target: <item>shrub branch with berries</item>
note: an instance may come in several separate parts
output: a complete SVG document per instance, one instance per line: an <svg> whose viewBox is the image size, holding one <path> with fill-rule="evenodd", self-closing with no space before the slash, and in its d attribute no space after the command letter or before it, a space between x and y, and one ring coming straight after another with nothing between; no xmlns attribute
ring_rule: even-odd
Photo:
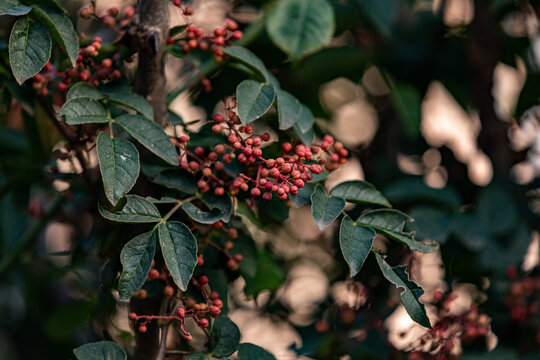
<svg viewBox="0 0 540 360"><path fill-rule="evenodd" d="M227 283L241 276L246 282L245 294L253 296L264 290L276 290L282 280L282 271L266 250L255 245L239 215L246 215L258 222L264 222L264 213L269 206L277 208L311 204L313 218L321 231L340 218L339 245L352 277L357 274L372 251L384 276L400 289L403 303L411 318L425 327L431 327L424 306L419 299L423 292L409 277L404 267L391 267L372 245L377 232L416 251L431 252L437 248L434 244L419 242L402 229L411 218L392 208L384 196L369 183L359 180L340 183L327 192L323 185L328 174L346 163L349 154L342 143L318 131L310 109L284 88L253 52L234 43L243 37L238 24L229 19L209 35L189 21L194 9L178 0L172 2L188 20L188 25L170 29L165 45L172 56L211 63L206 69L230 67L242 72L246 78L237 85L235 94L223 94L223 111L202 122L197 130L169 110L166 123L157 120L157 112L164 103L156 107L156 97L145 91L132 92L124 65L137 59L125 38L136 36L140 18L133 7L122 9L112 7L102 14L96 14L94 2L80 10L80 18L100 22L116 34L117 40L106 43L102 38L76 34L70 20L60 6L45 7L28 1L23 4L10 0L7 14L20 16L13 28L9 44L11 68L20 85L27 81L40 97L52 96L59 117L52 117L72 148L96 149L104 192L99 205L100 215L113 222L126 223L138 232L123 248L120 255L122 270L118 280L119 299L143 302L153 298L161 299L160 313L130 311L129 318L138 339L158 327L165 336L172 327L188 342L194 337L186 324L192 319L207 337L206 345L183 358L201 359L226 357L239 350L239 359L254 353L261 358L274 358L267 351L252 344L241 343L237 326L227 316ZM332 8L328 10L326 1L320 0L319 32L306 28L292 35L281 25L283 8L309 0L282 1L269 20L269 35L294 61L326 44L333 30ZM79 360L94 358L92 354L121 354L114 359L125 358L125 352L113 343L106 341L84 345L74 351ZM194 88L212 93L209 70L195 72L198 82ZM366 205L371 209L353 220L345 210L347 203ZM255 121L262 118L277 125L278 135L258 131ZM275 283L262 282L259 265L275 269ZM156 350L156 358L164 357L166 343L163 339ZM53 40L61 49L50 59ZM297 47L291 49L289 36L298 37ZM115 241L125 241L120 232Z"/></svg>

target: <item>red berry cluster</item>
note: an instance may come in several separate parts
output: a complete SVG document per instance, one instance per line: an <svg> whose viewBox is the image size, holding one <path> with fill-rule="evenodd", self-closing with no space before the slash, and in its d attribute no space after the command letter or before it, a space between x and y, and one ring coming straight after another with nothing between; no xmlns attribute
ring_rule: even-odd
<svg viewBox="0 0 540 360"><path fill-rule="evenodd" d="M540 276L531 276L520 279L518 279L518 270L512 267L507 270L507 275L513 282L509 291L505 299L505 304L510 310L510 314L512 321L518 324L523 324L529 319L534 319L539 309L540 280Z"/></svg>
<svg viewBox="0 0 540 360"><path fill-rule="evenodd" d="M129 26L131 20L135 14L135 9L131 6L125 7L121 17L119 19L120 11L117 6L110 6L107 10L100 14L96 14L95 9L92 2L92 4L82 7L79 12L79 16L84 19L94 18L98 20L105 26L118 31L125 29Z"/></svg>
<svg viewBox="0 0 540 360"><path fill-rule="evenodd" d="M434 293L433 297L434 305L437 307L439 319L435 325L425 335L420 338L415 350L408 354L408 360L438 360L457 359L454 349L461 342L470 343L487 335L490 329L490 320L487 315L480 313L477 306L473 305L466 313L459 315L453 315L449 314L449 309L450 305L456 298L453 293L445 294L439 290Z"/></svg>
<svg viewBox="0 0 540 360"><path fill-rule="evenodd" d="M188 147L189 139L186 135L172 139L173 144L180 149L179 162L181 167L194 173L202 175L197 184L201 194L214 188L214 194L220 196L224 194L226 189L233 195L248 191L253 199L260 196L265 200L272 200L274 192L279 200L286 200L291 195L296 195L300 188L304 187L306 182L312 180L313 174L320 174L323 170L323 166L328 171L332 171L347 162L348 151L344 148L342 142L335 142L332 136L325 135L322 144L309 146L301 144L294 146L288 142L281 145L282 156L275 158L267 158L263 157L262 145L270 140L269 133L254 134L251 125L242 125L239 117L230 105L226 117L221 114L215 114L213 118L214 124L212 128L213 132L226 135L228 144L217 144L210 153L198 145L192 152ZM244 167L244 171L237 177L231 180L224 172L226 162L230 163L236 158ZM228 100L229 104L236 106L235 100Z"/></svg>
<svg viewBox="0 0 540 360"><path fill-rule="evenodd" d="M47 63L41 73L34 75L32 86L35 90L39 91L42 96L48 95L48 83L56 83L57 89L62 93L66 92L75 82L87 82L93 86L97 86L102 82L120 78L122 74L114 65L120 56L117 52L112 58L105 58L98 62L94 59L99 56L99 52L102 46L102 39L99 37L94 37L90 45L79 50L79 54L77 58L75 67L59 73L52 64Z"/></svg>
<svg viewBox="0 0 540 360"><path fill-rule="evenodd" d="M210 324L210 318L216 318L221 314L221 310L224 304L217 292L209 290L209 278L203 275L196 279L192 279L192 283L200 290L205 300L202 302L198 303L192 298L186 298L183 302L183 307L178 308L173 315L139 315L133 312L129 314L129 318L136 323L137 329L141 334L147 332L147 324L151 321L157 319L162 319L166 320L179 321L180 325L180 330L187 341L192 340L192 336L185 328L185 318L192 317L202 329L206 329ZM156 279L160 277L159 273L156 269L152 269L149 274L148 279ZM167 286L164 291L167 292L169 286ZM171 295L164 294L168 296L173 296Z"/></svg>
<svg viewBox="0 0 540 360"><path fill-rule="evenodd" d="M168 37L168 45L178 43L186 54L196 49L203 51L207 51L210 50L217 62L218 61L223 61L224 55L222 48L226 46L232 45L233 41L241 39L243 34L236 22L230 19L226 19L225 24L221 27L216 27L212 34L205 34L204 30L192 24L189 25L179 38ZM184 15L188 16L193 14L193 7L182 7L182 0L173 0L173 4L181 8Z"/></svg>

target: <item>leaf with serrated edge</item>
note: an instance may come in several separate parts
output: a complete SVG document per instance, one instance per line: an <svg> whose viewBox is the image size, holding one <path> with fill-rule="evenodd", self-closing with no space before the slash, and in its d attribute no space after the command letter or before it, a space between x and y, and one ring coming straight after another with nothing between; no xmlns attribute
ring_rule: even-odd
<svg viewBox="0 0 540 360"><path fill-rule="evenodd" d="M163 222L158 225L159 236L159 240L165 262L175 283L182 291L186 291L190 280L197 262L197 241L187 226L182 223L173 221L169 222Z"/></svg>
<svg viewBox="0 0 540 360"><path fill-rule="evenodd" d="M345 260L349 266L351 277L355 276L360 271L372 247L376 233L371 228L358 225L348 216L344 216L341 223L339 237L340 247Z"/></svg>
<svg viewBox="0 0 540 360"><path fill-rule="evenodd" d="M238 360L277 360L274 356L263 348L259 346L249 343L241 343L238 348Z"/></svg>
<svg viewBox="0 0 540 360"><path fill-rule="evenodd" d="M9 59L13 74L17 82L21 84L26 80L35 75L44 67L50 57L52 45L50 37L47 31L43 26L27 17L18 19L12 28L9 40Z"/></svg>
<svg viewBox="0 0 540 360"><path fill-rule="evenodd" d="M215 357L222 357L229 356L237 350L240 339L240 332L236 324L228 318L224 316L219 316L214 322L212 328L210 339L210 348L212 349L211 354Z"/></svg>
<svg viewBox="0 0 540 360"><path fill-rule="evenodd" d="M415 240L412 233L405 233L403 230L405 223L412 220L409 216L399 211L391 209L379 209L375 210L369 211L361 215L356 221L357 223L371 227L376 231L392 239L402 243L412 249L424 253L430 253L438 249L437 243L426 244Z"/></svg>
<svg viewBox="0 0 540 360"><path fill-rule="evenodd" d="M137 236L128 242L121 251L120 258L123 268L118 287L119 293L121 299L128 299L132 296L143 286L151 267L155 252L157 239L155 230Z"/></svg>
<svg viewBox="0 0 540 360"><path fill-rule="evenodd" d="M77 360L126 360L127 356L124 350L120 346L113 342L109 341L99 341L101 342L89 343L81 346L73 350Z"/></svg>
<svg viewBox="0 0 540 360"><path fill-rule="evenodd" d="M68 91L67 96L67 101L72 100L78 98L89 98L97 100L103 97L97 88L85 82L78 82L71 87Z"/></svg>
<svg viewBox="0 0 540 360"><path fill-rule="evenodd" d="M93 123L104 123L111 120L108 115L104 107L97 101L90 98L82 97L80 98L76 98L65 103L59 110L59 115L65 117L67 125L75 125Z"/></svg>
<svg viewBox="0 0 540 360"><path fill-rule="evenodd" d="M259 83L253 80L244 80L237 87L236 92L238 105L237 105L239 117L245 125L246 124L256 120L262 116L272 105L275 95L274 87L269 84Z"/></svg>
<svg viewBox="0 0 540 360"><path fill-rule="evenodd" d="M40 7L34 6L32 9L31 15L44 25L48 30L51 35L67 54L73 68L75 66L77 58L79 54L79 45L77 33L75 31L72 23L68 16L61 11L50 7Z"/></svg>
<svg viewBox="0 0 540 360"><path fill-rule="evenodd" d="M132 93L128 92L113 92L106 95L109 101L116 103L134 110L138 112L148 119L153 119L153 110L151 106L145 98L137 94Z"/></svg>
<svg viewBox="0 0 540 360"><path fill-rule="evenodd" d="M159 125L141 115L125 114L115 119L116 124L117 123L123 128L134 138L153 153L172 165L178 165L178 160L176 150L168 135L165 132Z"/></svg>
<svg viewBox="0 0 540 360"><path fill-rule="evenodd" d="M140 168L138 151L134 145L125 139L119 138L111 138L106 132L102 132L98 135L97 142L97 153L106 196L112 205L116 205L119 199L128 193L134 185L139 175Z"/></svg>
<svg viewBox="0 0 540 360"><path fill-rule="evenodd" d="M331 190L331 195L345 199L347 201L355 203L362 203L378 205L388 207L392 207L388 201L374 186L367 182L358 180L344 182L337 185Z"/></svg>
<svg viewBox="0 0 540 360"><path fill-rule="evenodd" d="M344 209L346 204L345 200L335 197L328 197L324 189L321 185L317 185L311 196L312 208L312 215L319 229L323 230L339 216Z"/></svg>
<svg viewBox="0 0 540 360"><path fill-rule="evenodd" d="M126 195L126 203L120 211L113 213L100 206L99 211L102 216L112 221L118 222L135 223L155 223L161 221L161 216L158 209L156 207L152 202L142 197L135 195Z"/></svg>
<svg viewBox="0 0 540 360"><path fill-rule="evenodd" d="M409 280L409 274L404 270L408 267L404 266L391 267L383 258L380 254L376 253L375 254L378 264L386 279L398 287L403 289L400 294L402 302L409 316L416 322L424 327L431 328L430 322L427 316L424 305L419 299L424 292L422 288L418 286L415 282Z"/></svg>
<svg viewBox="0 0 540 360"><path fill-rule="evenodd" d="M279 1L274 11L270 14L266 23L266 29L272 41L289 55L293 61L297 61L308 53L318 49L330 41L335 28L334 11L332 5L326 0L287 0L289 1Z"/></svg>

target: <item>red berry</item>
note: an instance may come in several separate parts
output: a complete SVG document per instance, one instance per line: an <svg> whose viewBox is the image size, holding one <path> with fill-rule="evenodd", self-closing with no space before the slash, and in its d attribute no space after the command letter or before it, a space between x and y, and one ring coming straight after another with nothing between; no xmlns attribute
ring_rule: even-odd
<svg viewBox="0 0 540 360"><path fill-rule="evenodd" d="M233 259L229 259L226 264L229 269L235 271L238 269L238 263Z"/></svg>
<svg viewBox="0 0 540 360"><path fill-rule="evenodd" d="M182 4L182 0L173 0L173 5L178 6L176 7L180 7Z"/></svg>
<svg viewBox="0 0 540 360"><path fill-rule="evenodd" d="M209 321L207 319L203 318L199 320L199 326L203 328L207 328L209 325Z"/></svg>
<svg viewBox="0 0 540 360"><path fill-rule="evenodd" d="M138 327L138 331L141 333L146 333L147 331L147 327L145 325L141 325Z"/></svg>
<svg viewBox="0 0 540 360"><path fill-rule="evenodd" d="M137 318L137 314L133 312L129 314L129 318L132 320L135 320Z"/></svg>
<svg viewBox="0 0 540 360"><path fill-rule="evenodd" d="M185 8L183 12L185 14L183 15L189 16L193 14L193 8L189 6Z"/></svg>
<svg viewBox="0 0 540 360"><path fill-rule="evenodd" d="M177 316L181 318L184 318L185 316L185 309L183 308L178 308L177 312L176 313Z"/></svg>
<svg viewBox="0 0 540 360"><path fill-rule="evenodd" d="M208 284L209 280L208 277L203 275L199 277L199 282L201 285L205 285Z"/></svg>
<svg viewBox="0 0 540 360"><path fill-rule="evenodd" d="M174 295L174 291L173 287L169 286L166 286L164 289L164 295L170 297L172 297Z"/></svg>
<svg viewBox="0 0 540 360"><path fill-rule="evenodd" d="M213 300L215 300L219 298L219 293L215 291L213 291L209 294L209 298Z"/></svg>
<svg viewBox="0 0 540 360"><path fill-rule="evenodd" d="M251 191L251 195L255 197L256 197L260 196L261 192L258 188L253 188Z"/></svg>
<svg viewBox="0 0 540 360"><path fill-rule="evenodd" d="M150 280L154 280L159 278L160 274L158 270L156 269L151 269L148 275L148 277Z"/></svg>
<svg viewBox="0 0 540 360"><path fill-rule="evenodd" d="M185 340L190 341L191 341L193 337L192 336L191 334L188 334L184 336Z"/></svg>

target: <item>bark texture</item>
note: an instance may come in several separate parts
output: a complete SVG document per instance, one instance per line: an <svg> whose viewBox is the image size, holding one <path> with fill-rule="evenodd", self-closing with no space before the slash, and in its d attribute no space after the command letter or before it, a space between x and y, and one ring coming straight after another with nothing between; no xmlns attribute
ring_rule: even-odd
<svg viewBox="0 0 540 360"><path fill-rule="evenodd" d="M139 55L138 74L134 84L134 88L136 92L146 97L152 106L154 113L154 121L163 127L167 120L166 91L165 87L166 81L164 69L166 50L166 44L169 28L169 21L168 0L139 0L136 12L136 17L134 31L132 35L131 42L135 50Z"/></svg>

